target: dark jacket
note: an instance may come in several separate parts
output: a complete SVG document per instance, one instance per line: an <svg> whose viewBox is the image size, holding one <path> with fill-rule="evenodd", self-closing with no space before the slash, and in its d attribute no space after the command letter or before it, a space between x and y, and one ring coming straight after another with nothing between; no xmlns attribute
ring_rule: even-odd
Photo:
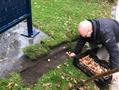
<svg viewBox="0 0 119 90"><path fill-rule="evenodd" d="M119 67L119 49L117 45L117 42L119 42L119 23L116 21L112 19L106 18L99 18L101 19L88 20L92 23L93 27L93 34L92 32L91 38L84 38L80 36L79 40L78 41L74 50L75 55L76 54L79 54L81 51L83 47L86 42L92 43L98 45L99 43L106 47L107 51L108 50L110 57L110 62L111 68L114 68Z"/></svg>

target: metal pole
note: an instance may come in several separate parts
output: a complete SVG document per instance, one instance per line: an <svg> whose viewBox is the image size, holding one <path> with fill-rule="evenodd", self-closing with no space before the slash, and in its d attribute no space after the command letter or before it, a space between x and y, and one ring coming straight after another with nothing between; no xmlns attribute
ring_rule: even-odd
<svg viewBox="0 0 119 90"><path fill-rule="evenodd" d="M31 0L27 0L27 9L29 14L30 14L28 18L27 19L27 23L28 33L28 37L30 37L34 34L33 33L32 21L32 17L31 4Z"/></svg>

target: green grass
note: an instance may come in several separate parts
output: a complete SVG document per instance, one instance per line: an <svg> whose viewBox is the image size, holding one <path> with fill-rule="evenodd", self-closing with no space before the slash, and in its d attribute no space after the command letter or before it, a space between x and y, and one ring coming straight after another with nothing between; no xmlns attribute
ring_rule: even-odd
<svg viewBox="0 0 119 90"><path fill-rule="evenodd" d="M78 80L85 80L89 78L87 76L72 65L72 59L67 59L67 62L58 66L56 66L58 67L54 69L49 71L49 72L45 74L39 79L37 83L31 86L24 86L22 81L20 75L16 73L13 73L11 74L9 79L0 79L0 90L27 90L25 89L30 88L30 90L67 90L72 86L78 82ZM93 84L95 83L91 83L87 84L88 86L88 90L93 90L95 85Z"/></svg>
<svg viewBox="0 0 119 90"><path fill-rule="evenodd" d="M24 48L23 50L25 55L26 53L28 57L29 55L29 58L32 58L32 60L36 60L38 57L39 56L47 55L49 50L49 48L44 46L40 44L35 44L37 45L31 45L27 48Z"/></svg>
<svg viewBox="0 0 119 90"><path fill-rule="evenodd" d="M39 28L43 31L47 33L50 37L50 38L45 40L38 44L34 45L32 45L23 49L25 54L30 58L33 59L35 59L40 56L44 54L48 54L51 48L50 47L60 44L62 42L66 41L70 41L78 37L79 34L77 32L77 26L79 22L85 19L91 19L101 17L110 17L111 15L111 5L108 3L103 2L108 0L105 0L59 0L32 0L33 18L33 25ZM42 76L35 85L31 86L24 86L21 79L20 74L12 73L8 79L2 78L0 80L0 90L30 90L67 90L70 86L76 84L78 79L84 79L84 80L88 78L85 74L75 68L72 64L72 60L68 59L67 59L66 63L63 64L58 66L56 69L51 70L47 73ZM90 83L88 87L92 90L94 89L94 83Z"/></svg>
<svg viewBox="0 0 119 90"><path fill-rule="evenodd" d="M110 3L106 2L103 2L107 0L102 1L98 0L32 0L33 25L39 28L50 36L50 38L42 41L43 46L47 47L49 48L57 45L63 42L70 41L74 40L75 38L79 37L79 35L77 31L77 26L79 22L86 19L90 19L102 17L110 17L111 15L111 7ZM34 54L34 52L32 52L31 45L30 47L26 47L25 54L32 59L34 58L30 57L31 54ZM34 56L39 57L40 54L37 55ZM31 53L29 56L29 51L31 51ZM42 45L38 46L40 47L41 46L42 48ZM41 52L43 50L39 51L41 50L38 51ZM35 45L34 46L35 48Z"/></svg>
<svg viewBox="0 0 119 90"><path fill-rule="evenodd" d="M0 90L26 90L27 87L24 86L21 79L20 74L16 73L11 73L8 79L4 78L0 78Z"/></svg>
<svg viewBox="0 0 119 90"><path fill-rule="evenodd" d="M36 90L41 87L42 88L46 90L68 90L70 87L71 86L77 83L78 80L85 80L89 78L83 73L75 68L72 64L72 60L67 59L67 62L61 65L60 65L55 69L50 71L46 74L45 74L41 77L36 85L37 87L32 89ZM89 85L89 89L93 89L93 87L91 87L95 84L91 83Z"/></svg>
<svg viewBox="0 0 119 90"><path fill-rule="evenodd" d="M91 1L85 0L33 0L33 6L32 4L33 10L33 24L39 28L55 39L57 39L57 35L63 34L62 36L60 36L58 36L64 40L67 38L63 37L64 34L64 37L65 35L67 31L71 31L75 33L74 36L76 33L77 26L79 22L85 19L89 19L101 17L109 17L110 13L110 8L109 4L105 5L104 6L104 2L100 3L96 2L98 0L89 0ZM61 41L63 40L59 40Z"/></svg>

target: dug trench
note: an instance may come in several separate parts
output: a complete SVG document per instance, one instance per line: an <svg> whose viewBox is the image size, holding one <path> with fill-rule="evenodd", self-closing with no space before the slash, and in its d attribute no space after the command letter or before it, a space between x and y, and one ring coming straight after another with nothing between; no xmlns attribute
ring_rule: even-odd
<svg viewBox="0 0 119 90"><path fill-rule="evenodd" d="M55 49L52 49L48 55L42 57L37 59L36 61L32 61L28 59L27 60L25 56L24 59L25 57L25 60L22 65L23 68L22 69L20 72L22 79L24 82L24 84L28 85L33 84L44 74L48 72L50 70L57 67L58 65L64 63L67 57L66 52L68 49L69 48L67 44L63 44L59 46L54 48Z"/></svg>

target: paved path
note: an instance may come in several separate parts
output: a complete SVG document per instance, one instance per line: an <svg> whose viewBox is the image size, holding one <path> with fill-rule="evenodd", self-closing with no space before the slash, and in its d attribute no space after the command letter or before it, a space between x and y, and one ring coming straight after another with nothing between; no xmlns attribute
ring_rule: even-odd
<svg viewBox="0 0 119 90"><path fill-rule="evenodd" d="M23 32L27 30L27 26L26 22L23 22L15 26L9 30L1 34L0 35L0 77L7 75L9 72L18 70L22 69L21 65L20 65L23 61L24 60L20 58L23 56L22 48L23 48L31 44L37 43L41 41L39 40L45 39L43 38L47 37L47 35L41 31L39 29L40 33L34 38L28 38L20 35L23 33Z"/></svg>

